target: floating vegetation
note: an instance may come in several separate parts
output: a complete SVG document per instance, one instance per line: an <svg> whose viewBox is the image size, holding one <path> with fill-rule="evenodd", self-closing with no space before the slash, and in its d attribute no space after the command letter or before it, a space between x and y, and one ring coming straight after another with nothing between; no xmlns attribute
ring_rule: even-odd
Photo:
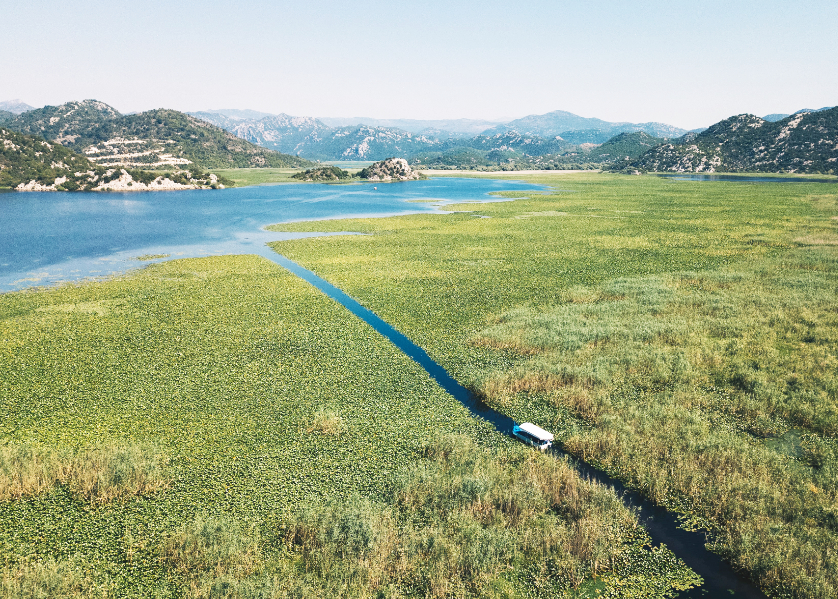
<svg viewBox="0 0 838 599"><path fill-rule="evenodd" d="M133 260L142 261L150 261L162 259L167 258L171 256L170 254L146 254L132 258Z"/></svg>

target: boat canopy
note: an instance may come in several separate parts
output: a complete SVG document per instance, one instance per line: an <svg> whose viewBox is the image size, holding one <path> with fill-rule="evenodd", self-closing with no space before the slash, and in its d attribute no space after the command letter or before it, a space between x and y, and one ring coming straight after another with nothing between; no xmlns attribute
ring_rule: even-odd
<svg viewBox="0 0 838 599"><path fill-rule="evenodd" d="M518 428L541 440L550 442L554 441L554 435L551 433L541 428L534 424L526 422L519 425L518 424Z"/></svg>

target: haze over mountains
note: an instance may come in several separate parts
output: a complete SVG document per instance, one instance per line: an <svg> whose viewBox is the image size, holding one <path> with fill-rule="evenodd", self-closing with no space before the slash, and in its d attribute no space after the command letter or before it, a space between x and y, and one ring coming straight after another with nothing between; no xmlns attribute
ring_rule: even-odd
<svg viewBox="0 0 838 599"><path fill-rule="evenodd" d="M391 156L409 157L430 152L443 153L465 148L486 152L514 152L531 157L559 153L573 146L602 143L621 133L640 132L659 138L671 138L686 134L686 130L660 123L613 123L599 119L582 117L565 111L557 111L541 115L533 115L505 123L465 119L443 120L369 119L363 124L359 118L335 119L318 119L311 117L295 117L283 114L258 118L241 118L242 111L217 110L189 113L194 116L211 122L250 142L282 152L319 160L378 160Z"/></svg>

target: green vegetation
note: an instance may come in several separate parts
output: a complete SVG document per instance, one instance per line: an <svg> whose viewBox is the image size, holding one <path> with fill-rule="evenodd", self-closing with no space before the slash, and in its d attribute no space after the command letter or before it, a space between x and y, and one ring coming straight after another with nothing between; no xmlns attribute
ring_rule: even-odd
<svg viewBox="0 0 838 599"><path fill-rule="evenodd" d="M506 203L457 205L449 216L418 215L283 225L282 230L357 231L372 234L279 242L276 248L352 295L429 351L430 355L501 411L552 430L568 451L596 464L658 502L683 514L685 525L707 527L715 550L746 571L771 595L825 599L838 593L838 525L838 408L836 291L838 287L838 194L831 184L696 183L600 174L527 177L563 190Z"/></svg>
<svg viewBox="0 0 838 599"><path fill-rule="evenodd" d="M343 181L351 179L351 175L347 172L336 166L322 166L294 174L292 178L296 180L319 182L334 182Z"/></svg>
<svg viewBox="0 0 838 599"><path fill-rule="evenodd" d="M221 185L230 185L231 181L194 167L189 170L175 170L166 172L116 168L107 168L91 161L87 158L57 143L51 143L39 137L17 133L0 127L0 188L15 188L21 185L30 190L78 191L95 190L126 175L130 176L130 185L140 184L144 186L167 179L177 184L216 189Z"/></svg>
<svg viewBox="0 0 838 599"><path fill-rule="evenodd" d="M94 171L97 167L84 157L58 144L52 144L40 138L21 134L0 127L0 188L12 188L22 183L27 183L33 180L43 185L55 185L56 179L63 178L64 182L58 186L66 189L79 188L88 184L88 171Z"/></svg>
<svg viewBox="0 0 838 599"><path fill-rule="evenodd" d="M276 183L295 182L294 175L300 172L299 169L283 168L238 168L236 169L214 169L213 172L231 182L231 186L241 187L253 185Z"/></svg>
<svg viewBox="0 0 838 599"><path fill-rule="evenodd" d="M664 597L696 579L664 548L649 549L644 531L609 490L579 479L565 463L550 461L495 433L442 391L425 372L355 317L276 265L253 255L159 262L121 279L0 295L0 435L7 492L0 501L0 597L185 597L425 596L427 590L448 588L486 597L569 596L592 585L618 596ZM555 480L574 492L560 497L547 487ZM455 441L428 442L436 434L462 436ZM505 541L498 553L484 552L497 539ZM511 539L510 527L523 535Z"/></svg>

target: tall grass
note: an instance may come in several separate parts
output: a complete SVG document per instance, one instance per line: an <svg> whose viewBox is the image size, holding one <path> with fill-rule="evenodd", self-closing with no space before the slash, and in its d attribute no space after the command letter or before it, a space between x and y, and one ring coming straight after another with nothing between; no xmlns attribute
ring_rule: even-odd
<svg viewBox="0 0 838 599"><path fill-rule="evenodd" d="M590 291L585 302L567 301L549 309L520 308L503 315L481 333L477 343L518 348L531 358L517 367L490 377L482 388L488 402L516 410L527 403L542 401L573 414L591 426L567 432L563 441L566 449L628 480L658 502L689 514L716 533L715 546L736 564L752 572L765 587L780 592L805 589L805 596L823 598L838 595L838 464L838 382L834 349L838 340L834 277L819 275L803 281L786 256L783 263L767 261L754 270L735 273L677 273L669 277L624 278ZM805 257L808 264L818 255L808 250Z"/></svg>
<svg viewBox="0 0 838 599"><path fill-rule="evenodd" d="M109 597L106 585L97 584L89 575L89 564L85 572L85 565L77 560L64 560L46 559L48 560L25 563L14 567L6 567L0 570L0 599L96 599Z"/></svg>
<svg viewBox="0 0 838 599"><path fill-rule="evenodd" d="M594 576L621 575L627 587L651 575L643 572L650 564L651 552L641 549L647 540L634 515L608 488L582 480L570 465L535 452L519 449L502 458L476 446L467 437L448 436L429 443L423 451L424 459L403 474L383 504L356 497L302 508L286 528L285 541L299 555L299 568L319 596L391 596L456 597L518 595L524 589L539 596L568 592ZM660 588L641 587L652 596L663 596L676 585L691 586L696 580L685 567L675 568L657 582ZM625 563L637 580L629 582Z"/></svg>
<svg viewBox="0 0 838 599"><path fill-rule="evenodd" d="M107 444L85 450L58 450L25 443L11 443L0 447L0 501L34 496L47 491L60 484L66 486L75 497L93 503L104 503L131 496L151 494L167 487L169 482L165 469L166 457L154 446Z"/></svg>

